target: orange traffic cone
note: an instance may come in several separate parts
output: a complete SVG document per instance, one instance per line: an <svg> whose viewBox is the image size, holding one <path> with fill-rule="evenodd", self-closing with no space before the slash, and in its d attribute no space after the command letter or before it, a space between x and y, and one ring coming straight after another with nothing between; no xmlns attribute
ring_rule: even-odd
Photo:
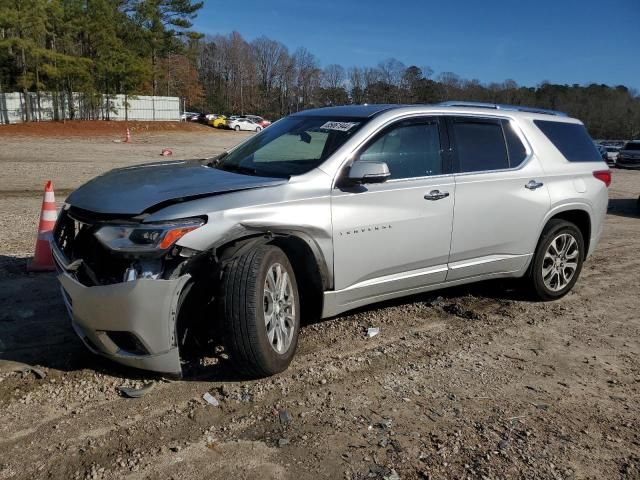
<svg viewBox="0 0 640 480"><path fill-rule="evenodd" d="M126 131L126 136L124 142L127 143L131 143L131 136L129 128L127 128Z"/></svg>
<svg viewBox="0 0 640 480"><path fill-rule="evenodd" d="M27 271L50 271L55 270L55 268L49 243L49 238L54 228L57 217L55 198L52 181L50 180L46 183L42 206L34 257L27 267Z"/></svg>

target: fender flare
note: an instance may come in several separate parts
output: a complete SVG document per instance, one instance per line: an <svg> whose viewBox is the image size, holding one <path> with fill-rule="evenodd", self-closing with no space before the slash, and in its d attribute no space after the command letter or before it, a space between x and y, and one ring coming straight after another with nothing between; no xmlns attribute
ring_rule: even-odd
<svg viewBox="0 0 640 480"><path fill-rule="evenodd" d="M323 291L329 290L333 288L333 277L332 273L328 267L324 254L317 243L309 233L299 230L283 228L273 228L269 227L259 228L247 228L243 226L239 226L234 229L232 234L225 236L224 240L212 245L211 249L219 260L222 260L217 253L229 249L232 244L238 244L237 248L230 250L231 256L236 256L261 243L268 243L277 238L295 237L305 243L311 251L315 259L322 282Z"/></svg>
<svg viewBox="0 0 640 480"><path fill-rule="evenodd" d="M589 216L590 221L592 224L592 217L594 216L592 207L588 204L584 202L577 202L573 201L573 202L558 204L552 207L546 214L539 226L538 237L541 235L542 231L547 224L550 219L558 214L566 211L579 210L586 212Z"/></svg>

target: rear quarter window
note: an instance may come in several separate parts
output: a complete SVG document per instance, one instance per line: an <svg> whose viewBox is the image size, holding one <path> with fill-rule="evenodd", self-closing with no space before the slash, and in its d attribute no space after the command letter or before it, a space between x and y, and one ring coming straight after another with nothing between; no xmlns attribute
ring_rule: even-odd
<svg viewBox="0 0 640 480"><path fill-rule="evenodd" d="M602 157L595 146L584 125L580 124L541 120L534 120L535 124L563 155L569 162L602 162Z"/></svg>

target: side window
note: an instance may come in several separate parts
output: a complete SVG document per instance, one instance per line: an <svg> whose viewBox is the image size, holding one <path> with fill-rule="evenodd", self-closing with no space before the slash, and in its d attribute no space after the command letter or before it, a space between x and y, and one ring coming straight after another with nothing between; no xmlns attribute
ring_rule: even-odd
<svg viewBox="0 0 640 480"><path fill-rule="evenodd" d="M500 121L458 117L453 119L451 124L455 141L459 172L474 172L504 169L509 168L509 162L503 129Z"/></svg>
<svg viewBox="0 0 640 480"><path fill-rule="evenodd" d="M552 121L534 120L534 124L538 127L562 154L569 162L601 162L602 158L583 124Z"/></svg>
<svg viewBox="0 0 640 480"><path fill-rule="evenodd" d="M523 163L527 156L525 147L513 128L512 123L506 120L502 122L508 151L509 163L510 167L513 168L517 167Z"/></svg>
<svg viewBox="0 0 640 480"><path fill-rule="evenodd" d="M412 123L404 122L385 131L363 150L356 161L376 161L385 162L388 166L392 179L401 179L437 175L442 173L442 164L440 152L440 145L439 130L437 122L430 122Z"/></svg>

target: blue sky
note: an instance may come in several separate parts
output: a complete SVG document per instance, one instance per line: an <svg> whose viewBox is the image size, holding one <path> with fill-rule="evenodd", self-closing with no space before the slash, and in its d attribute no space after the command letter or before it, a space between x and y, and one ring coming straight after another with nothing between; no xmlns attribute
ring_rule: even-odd
<svg viewBox="0 0 640 480"><path fill-rule="evenodd" d="M303 45L316 56L322 67L335 62L344 66L373 66L383 59L394 57L408 65L429 66L437 73L450 70L465 78L477 78L483 82L502 81L510 77L521 85L534 86L545 80L555 83L592 83L621 84L640 89L640 0L538 0L533 2L518 0L394 0L315 0L243 0L239 1L207 0L195 23L196 29L207 34L227 34L236 29L249 41L262 35L281 41L291 50Z"/></svg>

